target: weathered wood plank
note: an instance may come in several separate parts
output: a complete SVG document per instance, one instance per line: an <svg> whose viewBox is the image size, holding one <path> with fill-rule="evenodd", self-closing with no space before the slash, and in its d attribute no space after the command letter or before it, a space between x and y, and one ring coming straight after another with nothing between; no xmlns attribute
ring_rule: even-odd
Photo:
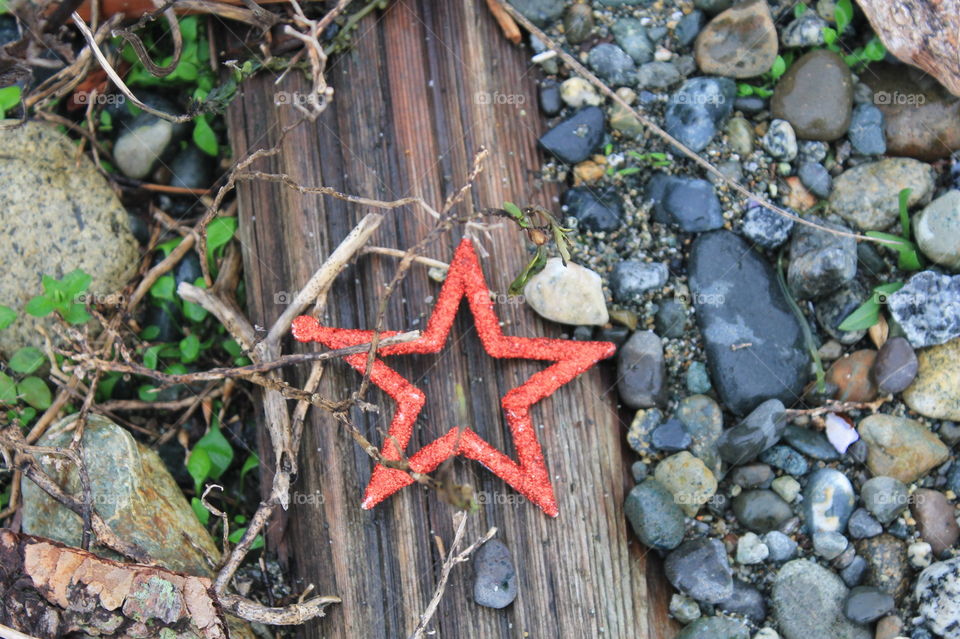
<svg viewBox="0 0 960 639"><path fill-rule="evenodd" d="M556 189L530 177L542 159L534 145L541 126L535 103L535 73L521 52L504 40L481 0L436 3L424 0L392 2L385 14L368 17L361 26L352 51L333 61L328 79L337 91L334 104L317 123L304 125L289 137L280 156L265 160L259 169L284 172L304 184L324 184L346 192L387 199L416 194L438 205L465 179L474 152L483 144L492 154L464 207L488 208L507 200L556 208ZM502 612L473 604L469 566L457 567L434 623L440 637L620 637L668 637L674 634L665 612L668 593L657 565L630 533L622 513L624 490L630 486L627 455L609 365L585 374L533 409L562 514L551 520L478 465L458 459L454 464L456 481L469 482L489 500L467 526L470 540L494 524L515 555L521 587L517 602ZM340 594L344 602L303 632L309 637L406 637L434 591L441 559L433 538L452 539L451 508L426 489L411 486L370 512L358 507L372 468L370 460L327 416L314 412L305 434L294 505L288 515L285 542L302 587L311 582L319 592ZM250 313L257 325L268 326L283 308L274 298L300 286L367 210L316 196L304 196L274 184L247 183L238 190ZM466 390L471 429L512 456L513 452L499 407L500 397L541 367L534 362L493 360L482 351L468 314L461 311L447 347L439 355L393 358L390 364L420 387L429 397L410 447L412 451L457 424L452 400L457 384ZM292 107L274 107L274 92L306 92L307 82L293 74L276 87L266 75L247 84L228 114L231 143L237 157L276 140L280 129L297 118ZM371 328L379 294L396 269L396 260L367 256L346 270L331 293L327 323L337 326ZM408 330L424 323L440 287L415 266L390 303L387 328ZM506 226L482 241L491 256L482 260L489 286L502 294L527 257L520 234ZM373 243L404 249L425 235L432 221L423 211L403 209L391 213L374 237ZM558 336L561 328L538 319L524 304L497 304L507 334ZM327 366L320 392L340 399L356 388L360 377L343 363ZM392 403L374 388L369 397L381 407L380 414L355 414L366 436L379 443L392 415ZM460 235L443 235L429 250L429 256L448 261ZM476 98L478 93L522 96L526 104L490 104Z"/></svg>

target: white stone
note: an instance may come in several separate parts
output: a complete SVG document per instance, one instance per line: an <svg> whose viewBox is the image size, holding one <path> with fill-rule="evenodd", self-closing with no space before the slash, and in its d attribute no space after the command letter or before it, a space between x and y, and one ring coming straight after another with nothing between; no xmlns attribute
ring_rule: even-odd
<svg viewBox="0 0 960 639"><path fill-rule="evenodd" d="M524 295L527 302L538 314L547 319L567 325L602 325L610 321L604 297L601 278L596 272L571 262L565 266L560 258L550 258L542 271L531 277L524 289Z"/></svg>
<svg viewBox="0 0 960 639"><path fill-rule="evenodd" d="M915 596L919 603L918 612L925 618L927 627L937 635L947 639L960 639L960 557L935 563L924 570L918 578L915 588Z"/></svg>
<svg viewBox="0 0 960 639"><path fill-rule="evenodd" d="M960 190L950 190L926 206L923 211L914 217L914 231L918 246L925 255L932 260L955 271L960 270Z"/></svg>
<svg viewBox="0 0 960 639"><path fill-rule="evenodd" d="M907 556L910 563L915 569L921 570L931 565L933 557L932 547L929 543L922 541L918 541L909 545L907 551Z"/></svg>
<svg viewBox="0 0 960 639"><path fill-rule="evenodd" d="M793 502L797 497L801 489L800 484L792 477L788 475L784 475L773 480L771 486L772 490L788 503Z"/></svg>
<svg viewBox="0 0 960 639"><path fill-rule="evenodd" d="M748 565L762 563L769 555L769 549L759 536L752 532L748 532L739 538L736 554L736 561L741 564Z"/></svg>
<svg viewBox="0 0 960 639"><path fill-rule="evenodd" d="M572 77L561 83L560 88L561 99L569 106L573 108L579 108L585 105L598 106L602 103L603 99L597 93L593 86L581 77Z"/></svg>

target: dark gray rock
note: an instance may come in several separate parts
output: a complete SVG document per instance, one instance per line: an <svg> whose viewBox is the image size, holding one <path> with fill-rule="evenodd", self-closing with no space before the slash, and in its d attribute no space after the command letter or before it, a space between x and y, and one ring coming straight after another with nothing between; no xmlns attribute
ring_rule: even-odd
<svg viewBox="0 0 960 639"><path fill-rule="evenodd" d="M911 277L905 286L887 298L888 309L893 317L901 327L910 343L915 349L944 343L960 336L960 275L951 276L937 273L933 271L924 271Z"/></svg>
<svg viewBox="0 0 960 639"><path fill-rule="evenodd" d="M755 459L760 453L774 445L780 440L786 426L785 406L779 399L771 399L761 404L737 425L725 431L718 440L718 448L721 458L731 465L739 465Z"/></svg>
<svg viewBox="0 0 960 639"><path fill-rule="evenodd" d="M814 459L826 461L833 461L840 458L840 454L829 441L823 432L790 424L784 431L784 441L798 451Z"/></svg>
<svg viewBox="0 0 960 639"><path fill-rule="evenodd" d="M624 505L624 510L636 535L647 547L663 550L670 550L677 547L684 539L684 514L671 492L655 479L649 478L636 486L629 492Z"/></svg>
<svg viewBox="0 0 960 639"><path fill-rule="evenodd" d="M841 570L840 575L846 585L851 588L861 584L867 569L867 562L862 556L854 556L852 560L846 567Z"/></svg>
<svg viewBox="0 0 960 639"><path fill-rule="evenodd" d="M738 520L743 526L756 533L761 534L775 530L794 515L788 504L771 490L748 490L742 492L733 499L733 511Z"/></svg>
<svg viewBox="0 0 960 639"><path fill-rule="evenodd" d="M822 199L828 198L832 189L832 178L830 174L823 165L818 162L806 162L802 164L798 170L798 176L805 187L813 194Z"/></svg>
<svg viewBox="0 0 960 639"><path fill-rule="evenodd" d="M779 247L788 240L795 224L793 220L785 217L751 200L743 217L741 231L746 237L763 248L772 249Z"/></svg>
<svg viewBox="0 0 960 639"><path fill-rule="evenodd" d="M657 334L661 335L666 338L678 338L684 335L684 330L687 317L687 311L684 305L672 299L666 299L661 302L654 319Z"/></svg>
<svg viewBox="0 0 960 639"><path fill-rule="evenodd" d="M789 308L770 265L751 249L743 239L727 231L716 231L699 236L693 243L689 266L691 292L696 306L697 321L703 336L713 384L727 408L742 416L767 399L776 398L786 403L795 401L802 391L808 375L809 360L799 323ZM746 349L730 347L750 343Z"/></svg>
<svg viewBox="0 0 960 639"><path fill-rule="evenodd" d="M867 624L877 620L894 609L895 603L892 596L873 587L867 586L858 586L851 590L844 603L844 613L848 619L859 624Z"/></svg>
<svg viewBox="0 0 960 639"><path fill-rule="evenodd" d="M649 468L647 464L641 461L636 461L631 466L631 473L635 482L639 483L645 480L649 473Z"/></svg>
<svg viewBox="0 0 960 639"><path fill-rule="evenodd" d="M591 69L600 77L613 86L632 84L634 79L635 68L633 59L619 46L609 43L603 43L595 46L589 51L587 62Z"/></svg>
<svg viewBox="0 0 960 639"><path fill-rule="evenodd" d="M612 293L615 300L621 303L637 301L639 297L650 291L659 289L667 282L669 271L666 264L658 262L643 262L635 260L624 260L615 265L610 275L609 284Z"/></svg>
<svg viewBox="0 0 960 639"><path fill-rule="evenodd" d="M710 143L720 128L732 112L734 101L736 97L736 84L728 78L698 77L686 81L672 96L665 113L665 127L668 132L694 151L701 151Z"/></svg>
<svg viewBox="0 0 960 639"><path fill-rule="evenodd" d="M665 403L666 397L666 375L662 343L659 337L651 331L638 331L619 349L617 366L618 378L617 386L623 403L632 408L645 408Z"/></svg>
<svg viewBox="0 0 960 639"><path fill-rule="evenodd" d="M775 476L772 469L769 465L757 463L740 466L732 470L728 476L729 480L742 488L768 488Z"/></svg>
<svg viewBox="0 0 960 639"><path fill-rule="evenodd" d="M510 551L504 543L496 539L492 539L483 544L475 554L473 563L474 571L474 601L481 606L499 609L506 607L513 602L517 595L517 581L516 574Z"/></svg>
<svg viewBox="0 0 960 639"><path fill-rule="evenodd" d="M686 47L692 44L703 27L706 21L705 16L700 10L695 10L681 18L675 29L675 34L681 47Z"/></svg>
<svg viewBox="0 0 960 639"><path fill-rule="evenodd" d="M653 59L654 48L647 34L647 30L638 19L630 18L619 18L610 29L616 42L633 60L638 65L646 63Z"/></svg>
<svg viewBox="0 0 960 639"><path fill-rule="evenodd" d="M636 73L636 83L639 88L646 89L665 89L681 80L681 72L673 62L652 61L644 64L640 66Z"/></svg>
<svg viewBox="0 0 960 639"><path fill-rule="evenodd" d="M879 350L872 371L873 377L877 384L878 390L882 393L898 393L908 388L917 375L918 367L918 361L915 353L908 340L903 337L896 336L887 340Z"/></svg>
<svg viewBox="0 0 960 639"><path fill-rule="evenodd" d="M840 532L846 529L847 523L854 509L855 496L851 483L843 473L831 468L824 468L813 473L808 480L803 492L803 513L807 529L810 534L818 532Z"/></svg>
<svg viewBox="0 0 960 639"><path fill-rule="evenodd" d="M854 150L861 155L883 155L886 151L886 143L884 135L884 118L881 110L872 104L860 104L853 109L850 127L846 133Z"/></svg>
<svg viewBox="0 0 960 639"><path fill-rule="evenodd" d="M555 79L551 78L546 78L540 82L539 89L539 105L543 114L549 117L557 115L561 111L563 104L560 93L559 85Z"/></svg>
<svg viewBox="0 0 960 639"><path fill-rule="evenodd" d="M763 535L763 541L769 551L768 559L775 562L791 560L796 556L798 544L785 534L777 530L772 530Z"/></svg>
<svg viewBox="0 0 960 639"><path fill-rule="evenodd" d="M669 224L686 232L701 232L717 229L723 226L722 209L712 184L706 180L695 178L672 176L658 172L648 181L645 197L653 202L654 219L659 222Z"/></svg>
<svg viewBox="0 0 960 639"><path fill-rule="evenodd" d="M794 231L790 246L790 261L787 274L787 280L793 294L800 299L814 298L831 293L853 279L856 274L857 264L856 240L804 225L799 225ZM820 225L849 233L851 229L838 225L832 224L811 216L809 220Z"/></svg>
<svg viewBox="0 0 960 639"><path fill-rule="evenodd" d="M849 284L826 296L816 301L815 308L815 315L818 322L827 334L841 343L847 345L856 343L866 334L866 330L844 331L839 330L840 324L872 295L872 291L857 279L853 279Z"/></svg>
<svg viewBox="0 0 960 639"><path fill-rule="evenodd" d="M861 487L860 496L866 509L878 519L882 524L888 524L907 508L909 501L908 488L904 483L892 477L880 476L867 480Z"/></svg>
<svg viewBox="0 0 960 639"><path fill-rule="evenodd" d="M865 508L859 508L854 511L849 520L847 526L848 532L851 537L855 539L870 538L878 535L883 532L883 527Z"/></svg>
<svg viewBox="0 0 960 639"><path fill-rule="evenodd" d="M562 162L573 165L578 163L588 158L601 142L605 129L605 121L603 112L599 107L589 106L580 110L545 133L539 140L540 145Z"/></svg>
<svg viewBox="0 0 960 639"><path fill-rule="evenodd" d="M191 143L172 159L169 166L171 174L170 185L176 187L195 189L204 189L210 187L212 181L213 159Z"/></svg>
<svg viewBox="0 0 960 639"><path fill-rule="evenodd" d="M676 589L698 601L715 604L725 600L733 595L734 588L732 572L724 546L719 540L710 538L700 538L684 542L668 555L664 563L665 574L670 582Z"/></svg>
<svg viewBox="0 0 960 639"><path fill-rule="evenodd" d="M763 594L755 587L735 577L732 596L717 604L717 608L724 612L744 617L755 624L761 624L767 616L767 608Z"/></svg>
<svg viewBox="0 0 960 639"><path fill-rule="evenodd" d="M540 26L544 26L559 19L563 13L566 5L565 0L518 0L511 3L519 12L536 24Z"/></svg>
<svg viewBox="0 0 960 639"><path fill-rule="evenodd" d="M692 442L692 438L685 428L682 422L676 418L672 418L659 426L651 433L651 441L652 445L656 450L666 452L677 452L689 448Z"/></svg>
<svg viewBox="0 0 960 639"><path fill-rule="evenodd" d="M622 201L614 189L597 189L585 187L574 187L566 191L563 197L563 204L567 209L567 214L577 219L580 226L587 230L606 232L617 230L622 225Z"/></svg>

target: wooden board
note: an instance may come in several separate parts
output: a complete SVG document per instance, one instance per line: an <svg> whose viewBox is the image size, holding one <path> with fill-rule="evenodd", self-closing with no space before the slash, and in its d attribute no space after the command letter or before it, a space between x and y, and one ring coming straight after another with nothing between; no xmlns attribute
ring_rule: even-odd
<svg viewBox="0 0 960 639"><path fill-rule="evenodd" d="M532 173L543 160L534 143L543 127L536 105L536 75L526 53L505 41L481 0L442 2L391 1L388 11L363 20L352 51L332 61L328 79L336 91L334 104L318 122L296 129L279 154L256 168L287 173L302 184L331 186L344 192L386 199L416 194L437 205L464 181L474 152L483 144L492 154L464 207L495 208L507 200L557 209L555 186L539 184ZM457 567L432 625L437 637L671 637L675 632L665 613L669 594L658 565L630 532L622 511L630 464L609 363L586 374L534 408L534 417L559 502L560 517L551 519L474 462L455 461L456 480L471 483L487 500L468 525L468 542L493 525L513 552L519 577L519 597L501 612L476 606L472 597L472 567ZM449 543L453 533L450 507L425 488L411 486L370 512L358 507L372 468L370 459L325 415L311 412L284 540L300 587L313 583L317 592L342 596L327 618L307 625L302 636L391 639L408 636L435 589L441 561L434 535ZM278 316L285 296L300 286L367 210L327 198L304 196L275 184L246 183L238 191L250 314L256 323L266 327ZM429 397L410 446L412 451L457 424L453 398L457 383L466 390L471 429L512 456L499 398L541 366L533 362L493 360L482 351L468 314L462 308L447 347L437 356L392 358L391 365L418 385ZM237 158L254 148L273 145L282 127L297 119L291 106L275 107L275 92L306 92L308 83L295 73L276 86L268 75L248 83L229 111L230 143ZM332 292L326 321L333 326L372 328L378 296L398 265L394 258L365 256L343 273ZM386 328L409 330L423 325L440 287L416 265L390 303ZM489 287L502 294L528 257L516 228L503 227L482 243L490 255L482 260ZM424 236L433 223L424 212L408 208L391 212L372 240L374 244L405 249ZM558 337L563 328L541 320L523 303L496 304L507 334ZM344 398L357 387L360 376L340 361L327 367L321 389L327 397ZM392 405L374 388L368 398L381 406L381 413L354 415L369 438L378 444L392 415ZM443 236L428 248L428 256L449 261L460 231Z"/></svg>

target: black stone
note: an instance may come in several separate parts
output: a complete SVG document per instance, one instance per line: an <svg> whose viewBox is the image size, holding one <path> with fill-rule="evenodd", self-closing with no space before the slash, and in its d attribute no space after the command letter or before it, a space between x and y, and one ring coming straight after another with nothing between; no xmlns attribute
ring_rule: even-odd
<svg viewBox="0 0 960 639"><path fill-rule="evenodd" d="M784 440L798 451L812 458L825 461L833 461L839 459L841 455L822 432L794 425L789 425L784 432Z"/></svg>
<svg viewBox="0 0 960 639"><path fill-rule="evenodd" d="M767 614L767 609L763 595L758 589L739 579L734 579L733 595L716 605L718 609L728 613L742 616L758 625L763 622Z"/></svg>
<svg viewBox="0 0 960 639"><path fill-rule="evenodd" d="M621 226L622 204L620 197L614 189L599 190L586 187L574 187L565 192L563 199L563 205L567 207L567 214L577 219L580 226L587 230L607 232L616 230Z"/></svg>
<svg viewBox="0 0 960 639"><path fill-rule="evenodd" d="M551 78L546 78L540 83L539 90L539 106L544 115L549 116L557 115L561 110L563 106L559 86L556 80Z"/></svg>
<svg viewBox="0 0 960 639"><path fill-rule="evenodd" d="M651 435L651 441L654 448L661 451L668 452L676 452L687 449L692 444L692 438L685 428L682 422L677 419L673 418L654 429Z"/></svg>
<svg viewBox="0 0 960 639"><path fill-rule="evenodd" d="M696 600L708 603L718 603L728 599L733 595L734 587L732 572L724 546L719 540L711 538L700 538L684 542L667 556L664 566L666 576L674 587Z"/></svg>
<svg viewBox="0 0 960 639"><path fill-rule="evenodd" d="M777 443L783 434L786 422L785 406L780 400L773 399L762 403L737 425L725 431L718 440L717 445L721 458L729 464L736 465L751 461L764 451Z"/></svg>
<svg viewBox="0 0 960 639"><path fill-rule="evenodd" d="M665 130L694 151L701 151L712 141L720 126L732 112L737 90L734 82L728 78L698 77L685 82L677 92L672 96L664 115Z"/></svg>
<svg viewBox="0 0 960 639"><path fill-rule="evenodd" d="M555 126L542 136L539 140L541 147L552 154L562 162L573 165L587 159L590 155L599 145L603 137L605 126L604 112L599 108L594 106L587 106Z"/></svg>
<svg viewBox="0 0 960 639"><path fill-rule="evenodd" d="M895 606L894 598L889 594L871 586L857 586L852 589L844 602L844 613L847 618L858 624L866 624L876 620L893 610Z"/></svg>
<svg viewBox="0 0 960 639"><path fill-rule="evenodd" d="M645 198L653 202L654 220L661 223L667 223L686 232L701 232L717 229L723 226L722 208L713 186L709 181L696 178L673 176L658 172L649 181L646 188Z"/></svg>
<svg viewBox="0 0 960 639"><path fill-rule="evenodd" d="M790 506L775 493L769 490L750 490L742 492L733 499L733 511L737 519L742 525L756 533L761 534L775 530L793 516Z"/></svg>

